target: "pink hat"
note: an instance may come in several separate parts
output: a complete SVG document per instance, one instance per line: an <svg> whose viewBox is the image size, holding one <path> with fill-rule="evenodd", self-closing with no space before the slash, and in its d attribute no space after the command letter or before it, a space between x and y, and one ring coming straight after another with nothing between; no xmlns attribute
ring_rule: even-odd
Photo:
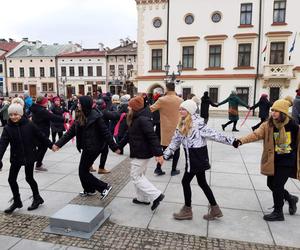
<svg viewBox="0 0 300 250"><path fill-rule="evenodd" d="M36 104L42 105L46 105L44 104L48 103L48 99L46 97L40 96L39 96L36 101Z"/></svg>

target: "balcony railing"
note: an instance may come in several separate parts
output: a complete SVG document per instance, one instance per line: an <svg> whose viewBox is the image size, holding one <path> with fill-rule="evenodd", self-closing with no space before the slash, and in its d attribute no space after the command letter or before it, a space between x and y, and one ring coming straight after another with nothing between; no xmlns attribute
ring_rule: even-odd
<svg viewBox="0 0 300 250"><path fill-rule="evenodd" d="M293 70L293 65L273 64L275 65L265 65L264 68L263 78L266 79L281 79L279 78L286 79L290 79L294 77Z"/></svg>

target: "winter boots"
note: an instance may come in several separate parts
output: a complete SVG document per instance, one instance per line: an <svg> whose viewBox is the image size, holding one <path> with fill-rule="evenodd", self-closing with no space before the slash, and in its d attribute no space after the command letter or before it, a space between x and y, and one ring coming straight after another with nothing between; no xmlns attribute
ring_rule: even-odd
<svg viewBox="0 0 300 250"><path fill-rule="evenodd" d="M208 213L209 214L207 214L202 217L206 220L213 220L217 218L219 218L223 216L222 212L219 207L220 206L216 205L214 206L210 206Z"/></svg>
<svg viewBox="0 0 300 250"><path fill-rule="evenodd" d="M35 196L33 197L33 201L31 205L32 206L30 206L26 209L29 211L37 209L39 206L40 205L44 203L44 201L40 195Z"/></svg>
<svg viewBox="0 0 300 250"><path fill-rule="evenodd" d="M22 202L20 198L20 197L16 198L11 199L13 200L13 204L8 208L5 210L3 211L7 214L11 214L14 210L18 208L22 208L23 206Z"/></svg>
<svg viewBox="0 0 300 250"><path fill-rule="evenodd" d="M174 219L181 220L191 220L193 217L192 208L184 205L179 212L180 213L174 213L173 215Z"/></svg>
<svg viewBox="0 0 300 250"><path fill-rule="evenodd" d="M297 210L297 206L296 205L298 201L299 200L297 196L291 195L290 196L289 200L287 200L289 205L289 213L290 215L294 215L295 214Z"/></svg>
<svg viewBox="0 0 300 250"><path fill-rule="evenodd" d="M267 221L284 221L284 216L282 211L275 211L275 210L271 213L263 216L263 219Z"/></svg>

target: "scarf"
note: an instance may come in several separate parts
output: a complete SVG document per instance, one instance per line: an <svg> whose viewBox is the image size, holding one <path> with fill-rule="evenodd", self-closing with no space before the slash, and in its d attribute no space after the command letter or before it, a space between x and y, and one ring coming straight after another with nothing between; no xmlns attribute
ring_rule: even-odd
<svg viewBox="0 0 300 250"><path fill-rule="evenodd" d="M287 125L290 120L290 119L287 115L285 119L283 122L279 122L273 119L273 123L275 127L279 130L279 139L277 140L275 140L275 144L279 147L280 147L280 145L285 143L287 138L286 137L285 125Z"/></svg>

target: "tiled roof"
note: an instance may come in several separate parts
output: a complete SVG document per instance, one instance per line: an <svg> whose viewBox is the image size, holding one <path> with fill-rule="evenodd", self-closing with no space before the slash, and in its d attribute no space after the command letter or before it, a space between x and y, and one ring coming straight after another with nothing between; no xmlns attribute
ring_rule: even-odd
<svg viewBox="0 0 300 250"><path fill-rule="evenodd" d="M110 55L137 55L137 45L135 42L135 47L132 45L134 44L133 42L131 43L123 46L119 46L110 50L107 54Z"/></svg>
<svg viewBox="0 0 300 250"><path fill-rule="evenodd" d="M62 53L57 56L59 57L100 57L105 56L105 51L99 51L99 49L83 49L83 50L78 52Z"/></svg>
<svg viewBox="0 0 300 250"><path fill-rule="evenodd" d="M10 58L29 57L54 57L64 52L71 52L75 45L71 44L63 45L46 45L42 44L39 48L34 45L25 45L23 46L14 53L9 56Z"/></svg>
<svg viewBox="0 0 300 250"><path fill-rule="evenodd" d="M20 42L2 42L1 40L0 45L0 49L5 51L8 52L16 47L19 43Z"/></svg>

